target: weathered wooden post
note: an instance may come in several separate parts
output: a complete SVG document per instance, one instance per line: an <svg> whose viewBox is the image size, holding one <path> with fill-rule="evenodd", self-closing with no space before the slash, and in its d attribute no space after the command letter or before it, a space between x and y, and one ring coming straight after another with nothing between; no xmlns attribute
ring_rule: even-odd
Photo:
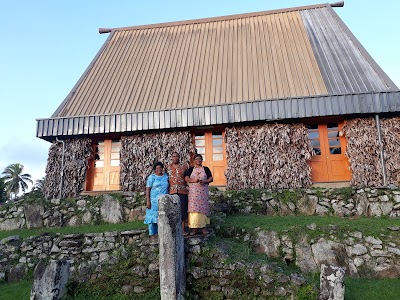
<svg viewBox="0 0 400 300"><path fill-rule="evenodd" d="M164 195L159 198L158 226L159 242L159 262L161 300L169 300L184 299L185 287L185 267L184 244L181 222L181 212L179 196L175 195Z"/></svg>

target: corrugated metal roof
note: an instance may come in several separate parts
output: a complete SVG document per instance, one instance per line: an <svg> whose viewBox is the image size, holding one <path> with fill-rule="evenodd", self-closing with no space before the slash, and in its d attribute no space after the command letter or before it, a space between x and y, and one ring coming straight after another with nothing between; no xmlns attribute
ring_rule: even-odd
<svg viewBox="0 0 400 300"><path fill-rule="evenodd" d="M326 94L327 90L306 32L299 11L279 11L281 12L222 19L216 21L182 24L173 26L141 27L114 31L110 39L86 76L68 101L55 116L71 116L116 113L131 112L230 103L287 97Z"/></svg>
<svg viewBox="0 0 400 300"><path fill-rule="evenodd" d="M338 21L329 9L310 9L301 12L307 32L327 87L330 94L362 92L387 90L396 86L392 83L385 83L384 79L379 77L378 73L374 70L371 64L372 59L359 49L348 34L343 28L344 24Z"/></svg>
<svg viewBox="0 0 400 300"><path fill-rule="evenodd" d="M394 90L398 89L362 47L328 4L198 20L114 29L100 51L64 101L48 121L38 120L38 127L48 128L38 131L38 136L69 135L88 133L123 132L124 128L128 131L228 123L238 120L244 121L294 118L298 115L315 116L315 112L298 113L296 101L303 99L326 99L324 95L347 94ZM330 107L342 103L329 101L325 107L325 102L318 103L319 115L330 115L330 110L347 112L348 104L342 107ZM252 111L261 103L265 103L266 112ZM136 126L126 127L121 123L124 118ZM358 97L347 97L351 102ZM239 110L241 117L237 117L238 113L231 109ZM269 107L281 112L268 111ZM386 107L380 111L392 111Z"/></svg>
<svg viewBox="0 0 400 300"><path fill-rule="evenodd" d="M288 119L355 114L383 113L398 112L400 108L400 91L328 95L254 101L188 108L105 115L43 119L37 119L37 136L51 141L55 136L62 137L77 135L86 135L110 133L136 132L144 130L167 129L237 123L249 121L272 121Z"/></svg>

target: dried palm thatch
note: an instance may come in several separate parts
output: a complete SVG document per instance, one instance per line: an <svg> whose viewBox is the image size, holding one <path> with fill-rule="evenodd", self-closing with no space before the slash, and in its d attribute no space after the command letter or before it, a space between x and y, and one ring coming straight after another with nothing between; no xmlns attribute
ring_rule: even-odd
<svg viewBox="0 0 400 300"><path fill-rule="evenodd" d="M391 184L400 185L400 122L400 117L393 118L381 119L382 139L384 146L384 157L387 176L388 183Z"/></svg>
<svg viewBox="0 0 400 300"><path fill-rule="evenodd" d="M153 133L129 136L122 137L121 141L120 158L120 183L122 191L141 191L145 189L146 178L151 174L154 162L159 161L168 164L170 159L171 154L175 151L179 153L182 162L190 162L190 153L195 151L191 141L191 136L189 132L185 131L183 132L167 132Z"/></svg>
<svg viewBox="0 0 400 300"><path fill-rule="evenodd" d="M76 197L82 189L82 185L85 180L86 172L88 165L88 160L93 154L93 152L90 139L83 139L65 140L64 164L63 177L63 187L62 198L72 197ZM63 147L61 142L54 142L49 150L47 165L45 170L46 174L44 188L44 195L46 199L58 198L60 187L62 159L62 149Z"/></svg>
<svg viewBox="0 0 400 300"><path fill-rule="evenodd" d="M227 149L227 168L226 172L227 188L235 190L250 188L270 188L274 189L285 188L295 188L306 187L311 184L311 170L307 162L311 157L312 153L312 147L308 139L307 128L302 124L266 124L264 125L226 128L225 133Z"/></svg>
<svg viewBox="0 0 400 300"><path fill-rule="evenodd" d="M374 118L357 118L348 121L343 128L343 132L347 140L346 156L348 156L352 173L352 179L350 183L351 185L356 187L375 186L379 186L383 185L381 164L379 157L380 150L376 125Z"/></svg>

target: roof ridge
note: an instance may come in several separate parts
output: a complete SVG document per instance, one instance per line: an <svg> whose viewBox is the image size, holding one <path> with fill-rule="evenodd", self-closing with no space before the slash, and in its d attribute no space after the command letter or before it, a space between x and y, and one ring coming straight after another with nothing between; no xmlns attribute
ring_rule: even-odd
<svg viewBox="0 0 400 300"><path fill-rule="evenodd" d="M144 29L156 28L177 26L204 23L209 23L223 21L238 19L254 17L265 15L296 11L327 7L331 5L328 3L323 4L319 4L303 6L263 11L238 14L212 17L196 19L177 21L159 23L144 25L139 25L106 29L107 28L100 28L99 31L101 33L107 33L113 31L137 30Z"/></svg>

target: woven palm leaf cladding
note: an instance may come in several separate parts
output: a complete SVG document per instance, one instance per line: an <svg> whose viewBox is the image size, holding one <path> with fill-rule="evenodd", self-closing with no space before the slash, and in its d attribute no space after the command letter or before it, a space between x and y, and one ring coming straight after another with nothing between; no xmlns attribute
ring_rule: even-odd
<svg viewBox="0 0 400 300"><path fill-rule="evenodd" d="M394 184L398 186L400 185L400 128L400 117L396 117L394 118L386 118L381 120L382 138L384 146L384 156L387 176L389 184Z"/></svg>
<svg viewBox="0 0 400 300"><path fill-rule="evenodd" d="M127 136L121 138L120 160L120 183L122 191L142 191L145 189L146 179L152 172L153 165L156 161L160 161L166 165L170 162L171 153L175 151L179 153L181 158L181 162L185 163L189 163L190 159L190 153L195 150L192 144L191 136L190 132L184 131L182 132L167 132L144 134L139 135Z"/></svg>
<svg viewBox="0 0 400 300"><path fill-rule="evenodd" d="M382 169L379 157L378 131L376 128L374 118L366 118L364 119L359 118L355 119L349 120L343 127L343 132L346 137L347 142L346 155L349 159L352 176L350 183L353 186L359 187L368 186L379 186L383 184L382 175Z"/></svg>
<svg viewBox="0 0 400 300"><path fill-rule="evenodd" d="M351 185L356 187L377 186L382 186L383 182L382 171L380 159L380 149L378 139L378 134L375 120L373 117L364 119L358 118L347 121L347 124L342 128L347 140L347 147L346 154L349 158L350 165L352 172L352 176ZM382 142L384 151L384 157L388 184L394 184L399 185L400 181L400 153L398 149L400 149L400 117L388 118L381 119Z"/></svg>
<svg viewBox="0 0 400 300"><path fill-rule="evenodd" d="M227 150L227 168L226 173L227 185L227 189L268 188L276 189L287 188L299 188L311 186L311 170L307 162L312 156L312 147L308 139L308 135L307 128L302 124L266 124L264 125L227 128L225 132Z"/></svg>
<svg viewBox="0 0 400 300"><path fill-rule="evenodd" d="M65 140L63 182L63 189L62 198L75 197L82 191L88 165L89 158L94 154L91 145L91 140L87 138L81 139ZM63 147L61 142L53 142L50 148L45 172L46 174L44 188L44 195L46 199L59 198L60 181L61 177L62 155L62 149Z"/></svg>

